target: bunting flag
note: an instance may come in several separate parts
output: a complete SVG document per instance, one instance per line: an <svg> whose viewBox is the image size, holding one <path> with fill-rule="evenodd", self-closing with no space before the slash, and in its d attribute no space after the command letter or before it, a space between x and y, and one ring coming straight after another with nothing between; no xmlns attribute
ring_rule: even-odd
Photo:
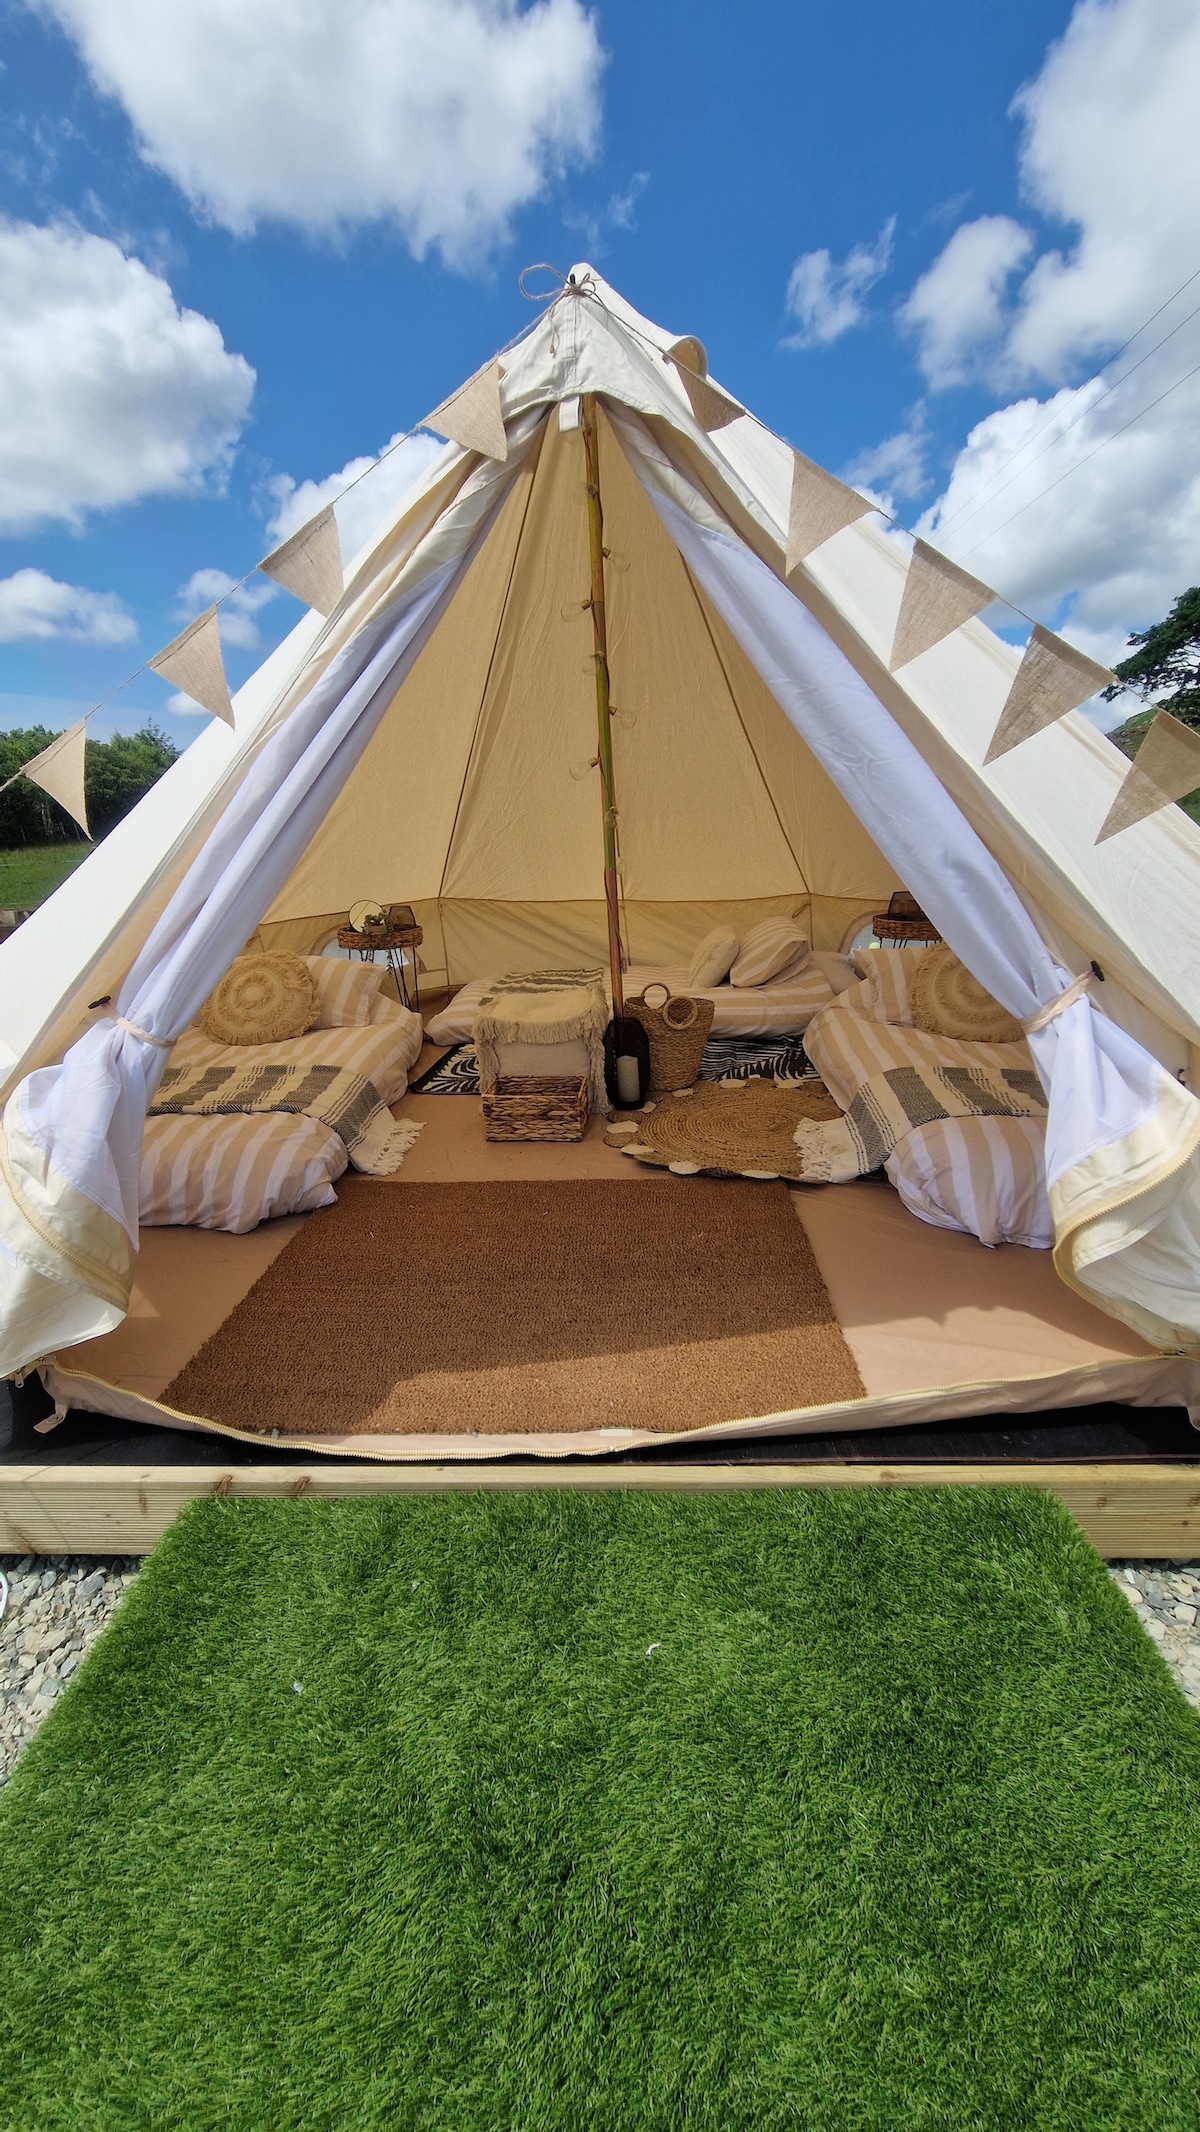
<svg viewBox="0 0 1200 2132"><path fill-rule="evenodd" d="M913 660L993 602L995 595L989 587L952 563L922 540L915 540L892 643L888 669L893 672Z"/></svg>
<svg viewBox="0 0 1200 2132"><path fill-rule="evenodd" d="M48 747L23 765L20 774L32 780L71 815L90 840L86 808L85 781L86 717L73 727L57 736Z"/></svg>
<svg viewBox="0 0 1200 2132"><path fill-rule="evenodd" d="M495 359L425 418L421 426L449 439L465 449L500 462L507 461L508 449L500 395L501 370L499 360Z"/></svg>
<svg viewBox="0 0 1200 2132"><path fill-rule="evenodd" d="M873 504L798 452L794 452L785 571L785 578L812 552L839 531L876 508Z"/></svg>
<svg viewBox="0 0 1200 2132"><path fill-rule="evenodd" d="M1166 710L1159 710L1146 732L1114 802L1095 840L1097 845L1200 787L1200 731L1188 727Z"/></svg>
<svg viewBox="0 0 1200 2132"><path fill-rule="evenodd" d="M741 416L745 411L707 380L707 357L702 343L690 335L676 342L666 353L665 359L672 363L683 384L696 421L708 433L720 430Z"/></svg>
<svg viewBox="0 0 1200 2132"><path fill-rule="evenodd" d="M327 616L337 607L343 593L343 572L340 545L334 512L331 506L324 509L259 564L259 570L291 592L306 605Z"/></svg>
<svg viewBox="0 0 1200 2132"><path fill-rule="evenodd" d="M197 703L232 726L234 718L222 660L216 605L208 608L175 639L148 661L149 666Z"/></svg>
<svg viewBox="0 0 1200 2132"><path fill-rule="evenodd" d="M984 758L985 766L1115 682L1112 673L1036 623Z"/></svg>

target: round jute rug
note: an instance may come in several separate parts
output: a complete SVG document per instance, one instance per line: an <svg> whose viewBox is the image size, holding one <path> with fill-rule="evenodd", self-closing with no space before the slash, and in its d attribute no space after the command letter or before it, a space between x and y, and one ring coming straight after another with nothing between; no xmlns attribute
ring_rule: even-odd
<svg viewBox="0 0 1200 2132"><path fill-rule="evenodd" d="M783 1087L768 1079L757 1077L735 1082L700 1082L693 1090L655 1100L634 1118L614 1122L606 1132L608 1143L641 1162L664 1167L679 1175L737 1176L766 1179L801 1178L801 1156L792 1139L796 1127L802 1120L831 1121L842 1114L822 1082L814 1079Z"/></svg>

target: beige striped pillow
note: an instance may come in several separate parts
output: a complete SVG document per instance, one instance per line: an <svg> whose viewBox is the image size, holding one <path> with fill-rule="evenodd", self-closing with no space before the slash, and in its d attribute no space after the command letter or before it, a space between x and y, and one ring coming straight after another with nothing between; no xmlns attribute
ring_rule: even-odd
<svg viewBox="0 0 1200 2132"><path fill-rule="evenodd" d="M744 987L759 986L796 974L807 960L809 949L808 937L791 919L779 917L765 920L750 930L743 939L740 952L728 973L731 985Z"/></svg>
<svg viewBox="0 0 1200 2132"><path fill-rule="evenodd" d="M139 1180L139 1219L141 1226L186 1225L243 1234L266 1218L309 1211L336 1202L331 1180L341 1175L348 1161L344 1143L331 1129L308 1117L271 1113L262 1115L158 1116L146 1119Z"/></svg>
<svg viewBox="0 0 1200 2132"><path fill-rule="evenodd" d="M870 996L854 1002L854 1010L878 1021L904 1026L913 1026L910 990L917 970L926 952L926 946L915 947L855 949L850 959L856 971L871 987Z"/></svg>
<svg viewBox="0 0 1200 2132"><path fill-rule="evenodd" d="M369 963L322 956L303 958L316 990L319 1019L316 1026L322 1028L354 1027L367 1025L386 973L383 967Z"/></svg>

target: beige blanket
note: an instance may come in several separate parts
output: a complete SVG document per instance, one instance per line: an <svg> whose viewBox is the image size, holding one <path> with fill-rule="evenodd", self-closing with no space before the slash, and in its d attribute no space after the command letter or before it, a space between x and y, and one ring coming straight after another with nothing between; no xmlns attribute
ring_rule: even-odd
<svg viewBox="0 0 1200 2132"><path fill-rule="evenodd" d="M552 1045L582 1040L588 1060L589 1104L593 1111L604 1112L609 1108L604 1075L603 1037L610 1016L600 970L534 972L497 979L480 1000L472 1029L483 1091L494 1088L501 1071L498 1044Z"/></svg>
<svg viewBox="0 0 1200 2132"><path fill-rule="evenodd" d="M342 1139L353 1167L377 1178L395 1173L422 1127L412 1120L394 1121L373 1083L363 1075L335 1065L254 1062L166 1068L149 1115L279 1112L308 1115L332 1129Z"/></svg>
<svg viewBox="0 0 1200 2132"><path fill-rule="evenodd" d="M879 1169L898 1143L916 1128L952 1117L1045 1116L1048 1102L1037 1074L1030 1068L989 1066L973 1062L962 1067L901 1065L873 1075L857 1090L844 1117L830 1123L801 1122L792 1137L802 1157L802 1180L814 1183L841 1183Z"/></svg>

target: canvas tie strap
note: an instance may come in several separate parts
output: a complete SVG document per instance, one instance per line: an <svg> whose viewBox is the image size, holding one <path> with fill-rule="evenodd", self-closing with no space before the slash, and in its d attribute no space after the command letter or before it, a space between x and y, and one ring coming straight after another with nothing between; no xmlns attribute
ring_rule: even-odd
<svg viewBox="0 0 1200 2132"><path fill-rule="evenodd" d="M101 1011L118 1026L146 1044L169 1051L173 1048L176 1039L165 1039L150 1033L117 1012L111 1000L105 999L91 1003L93 1009Z"/></svg>
<svg viewBox="0 0 1200 2132"><path fill-rule="evenodd" d="M1035 1014L1021 1024L1026 1036L1037 1033L1083 996L1092 984L1094 972L1089 969L1073 980L1051 1001L1037 1010Z"/></svg>

